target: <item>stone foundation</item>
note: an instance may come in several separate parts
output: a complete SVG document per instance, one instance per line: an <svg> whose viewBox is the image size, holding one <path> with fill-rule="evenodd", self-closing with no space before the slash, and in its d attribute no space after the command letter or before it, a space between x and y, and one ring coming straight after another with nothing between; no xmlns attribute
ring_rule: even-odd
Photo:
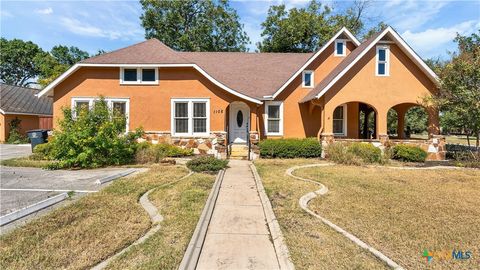
<svg viewBox="0 0 480 270"><path fill-rule="evenodd" d="M440 135L433 135L433 137L427 140L403 139L389 139L387 135L379 135L379 140L352 139L336 138L331 134L322 134L321 139L322 149L325 149L328 145L337 141L349 143L350 142L357 142L370 143L375 146L383 150L386 148L396 146L394 145L401 144L412 145L417 146L426 151L428 155L426 161L438 161L446 159L446 144L445 137ZM322 151L322 157L326 158L325 151Z"/></svg>
<svg viewBox="0 0 480 270"><path fill-rule="evenodd" d="M138 141L147 141L153 144L166 143L178 146L182 148L189 149L193 149L193 153L197 155L211 155L221 159L227 159L227 151L226 132L222 131L216 132L211 132L209 136L201 137L178 137L172 136L170 132L146 132L143 138Z"/></svg>

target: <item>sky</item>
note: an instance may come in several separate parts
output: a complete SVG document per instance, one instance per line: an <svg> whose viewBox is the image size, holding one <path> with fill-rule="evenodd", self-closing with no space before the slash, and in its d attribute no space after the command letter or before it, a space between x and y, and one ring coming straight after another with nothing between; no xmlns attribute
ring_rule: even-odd
<svg viewBox="0 0 480 270"><path fill-rule="evenodd" d="M124 47L144 40L144 30L141 26L140 17L142 13L141 6L138 1L118 1L114 0L80 1L23 1L1 0L0 5L0 36L10 39L17 38L34 42L45 50L49 50L56 45L76 46L93 54L100 49L108 51ZM392 26L422 58L448 58L448 51L455 51L455 45L452 41L456 34L468 35L480 29L480 1L450 1L446 0L440 1L391 0L389 1L371 1L367 10L367 16L373 19L367 23L371 24L377 21L383 21ZM255 43L261 40L261 24L266 17L269 6L284 3L287 8L304 7L309 3L304 0L287 0L255 1L244 0L230 2L231 6L237 10L245 29L251 40L249 51L255 51ZM326 0L324 4L334 8L338 13L352 3L348 1Z"/></svg>

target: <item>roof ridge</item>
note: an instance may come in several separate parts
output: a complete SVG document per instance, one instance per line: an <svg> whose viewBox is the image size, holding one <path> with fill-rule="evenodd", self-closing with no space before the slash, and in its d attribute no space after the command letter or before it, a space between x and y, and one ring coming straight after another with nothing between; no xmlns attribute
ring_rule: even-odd
<svg viewBox="0 0 480 270"><path fill-rule="evenodd" d="M96 58L100 57L114 53L116 53L130 48L135 47L148 42L155 41L155 40L159 42L166 47L172 51L175 52L174 50L164 44L159 40L156 38L152 38L130 45L126 47L119 48L103 54L97 55L81 60L79 63L85 62L88 60L96 59Z"/></svg>

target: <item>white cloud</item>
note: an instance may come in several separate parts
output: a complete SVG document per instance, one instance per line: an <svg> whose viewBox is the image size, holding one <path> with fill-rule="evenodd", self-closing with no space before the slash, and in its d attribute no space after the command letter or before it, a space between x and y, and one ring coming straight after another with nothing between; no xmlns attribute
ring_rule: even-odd
<svg viewBox="0 0 480 270"><path fill-rule="evenodd" d="M402 33L402 36L412 47L416 51L424 58L436 57L445 54L445 48L451 48L456 34L466 35L471 33L480 27L480 21L470 20L448 27L433 28L418 32L413 32L409 30Z"/></svg>
<svg viewBox="0 0 480 270"><path fill-rule="evenodd" d="M122 23L114 24L118 27L112 28L112 24L104 24L104 28L101 28L79 20L65 17L61 17L60 20L61 24L68 30L73 33L77 35L95 37L107 38L113 40L120 39L124 39L135 38L144 33L136 26L121 24Z"/></svg>
<svg viewBox="0 0 480 270"><path fill-rule="evenodd" d="M47 7L49 8L39 9L35 10L35 13L45 15L49 15L53 13L53 9L51 7Z"/></svg>
<svg viewBox="0 0 480 270"><path fill-rule="evenodd" d="M9 18L14 17L13 14L6 10L0 10L0 18Z"/></svg>

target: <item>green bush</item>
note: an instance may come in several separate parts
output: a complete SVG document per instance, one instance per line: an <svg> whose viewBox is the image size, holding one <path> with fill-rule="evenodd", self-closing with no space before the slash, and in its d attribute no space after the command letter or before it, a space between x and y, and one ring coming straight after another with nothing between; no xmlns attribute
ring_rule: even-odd
<svg viewBox="0 0 480 270"><path fill-rule="evenodd" d="M353 143L349 144L341 143L335 143L328 146L326 150L327 155L328 159L333 161L337 163L349 165L361 165L367 163L376 163L381 164L385 163L385 159L382 154L381 150L373 145L368 143Z"/></svg>
<svg viewBox="0 0 480 270"><path fill-rule="evenodd" d="M264 158L309 158L320 157L322 150L321 145L316 138L309 138L305 139L270 139L264 140L259 143L260 152L260 156Z"/></svg>
<svg viewBox="0 0 480 270"><path fill-rule="evenodd" d="M28 143L28 138L20 133L20 130L21 120L16 117L16 118L11 120L9 124L10 129L9 130L8 138L6 142L10 144L17 144Z"/></svg>
<svg viewBox="0 0 480 270"><path fill-rule="evenodd" d="M30 159L35 160L50 160L52 159L53 147L54 144L52 142L48 142L48 143L39 144L35 146L33 150L33 154L30 157Z"/></svg>
<svg viewBox="0 0 480 270"><path fill-rule="evenodd" d="M360 158L363 162L368 163L382 163L383 161L382 155L382 151L377 147L369 143L353 143L348 146L348 152L349 152Z"/></svg>
<svg viewBox="0 0 480 270"><path fill-rule="evenodd" d="M100 98L90 110L81 109L76 111L76 117L73 116L71 109L63 108L63 119L59 122L60 130L54 132L54 140L48 144L52 144L47 157L58 162L49 167L54 169L61 168L75 167L86 168L93 168L111 165L119 165L131 163L134 160L137 146L137 140L144 132L139 128L135 132L125 133L126 118L118 115L108 107L104 99Z"/></svg>
<svg viewBox="0 0 480 270"><path fill-rule="evenodd" d="M194 153L192 149L184 149L174 145L168 144L152 144L148 142L143 142L138 145L135 157L136 163L144 164L145 163L157 163L161 160L166 157L177 157L190 156Z"/></svg>
<svg viewBox="0 0 480 270"><path fill-rule="evenodd" d="M393 147L393 153L392 158L398 160L409 162L423 162L426 160L427 156L427 152L417 146L410 145L398 144Z"/></svg>
<svg viewBox="0 0 480 270"><path fill-rule="evenodd" d="M203 157L198 157L191 160L187 162L186 166L191 170L195 172L216 172L227 167L228 163L228 160L223 160L210 156L201 156Z"/></svg>

